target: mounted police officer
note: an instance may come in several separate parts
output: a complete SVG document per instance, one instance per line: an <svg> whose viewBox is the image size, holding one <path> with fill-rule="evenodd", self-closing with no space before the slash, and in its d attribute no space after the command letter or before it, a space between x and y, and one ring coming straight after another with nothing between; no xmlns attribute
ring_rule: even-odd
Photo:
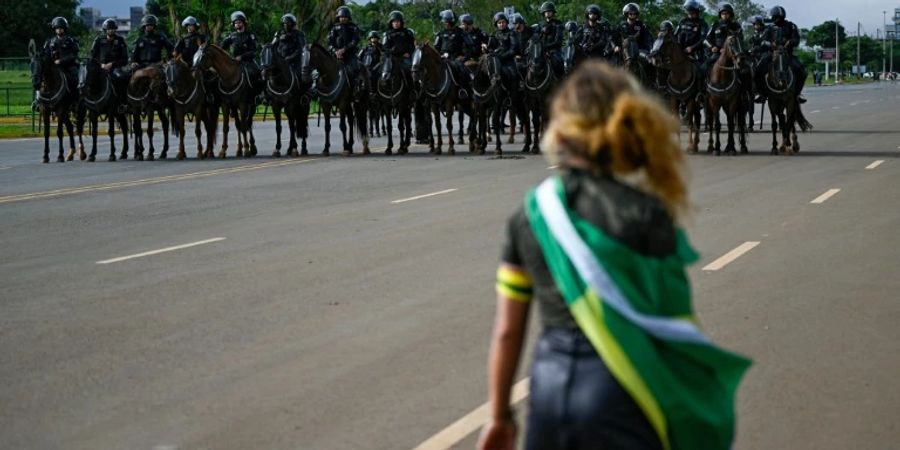
<svg viewBox="0 0 900 450"><path fill-rule="evenodd" d="M704 40L709 32L709 26L700 16L702 6L695 0L687 0L683 7L687 16L679 22L675 36L676 41L681 47L690 59L702 64L706 58L704 48Z"/></svg>
<svg viewBox="0 0 900 450"><path fill-rule="evenodd" d="M608 56L608 52L612 33L611 26L607 20L602 17L602 9L597 5L592 4L585 8L585 14L586 19L577 36L575 42L577 47L585 58L600 58Z"/></svg>
<svg viewBox="0 0 900 450"><path fill-rule="evenodd" d="M705 44L710 50L710 56L707 60L704 67L704 72L708 73L710 69L719 58L722 48L729 36L735 36L738 40L743 41L743 34L741 26L734 20L734 11L733 6L727 3L722 3L718 9L718 15L719 19L709 31L705 40Z"/></svg>
<svg viewBox="0 0 900 450"><path fill-rule="evenodd" d="M562 78L564 72L563 59L561 51L563 42L564 27L562 22L555 18L556 10L554 3L547 1L541 5L540 10L544 20L539 29L539 38L544 50L550 59L551 65L558 78Z"/></svg>
<svg viewBox="0 0 900 450"><path fill-rule="evenodd" d="M400 11L392 11L389 16L389 29L384 35L382 46L385 54L390 55L398 59L401 63L405 73L408 73L411 66L411 57L415 50L415 35L411 30L405 27L405 23L403 15Z"/></svg>
<svg viewBox="0 0 900 450"><path fill-rule="evenodd" d="M328 45L329 49L332 53L341 63L347 72L349 83L353 86L356 93L367 90L367 80L363 77L359 77L359 64L357 59L358 45L362 33L358 26L352 22L352 17L350 9L345 6L341 6L336 11L336 21L331 30L328 37Z"/></svg>
<svg viewBox="0 0 900 450"><path fill-rule="evenodd" d="M454 13L450 10L445 10L440 13L440 18L444 28L439 32L435 34L435 47L441 57L449 62L451 68L454 72L454 79L459 83L460 87L459 97L464 99L469 97L470 75L464 64L469 49L473 45L469 36L461 29L456 26L456 18Z"/></svg>
<svg viewBox="0 0 900 450"><path fill-rule="evenodd" d="M786 12L784 8L780 6L776 6L770 9L769 14L773 24L767 29L764 39L772 44L772 48L782 48L789 57L791 66L799 77L797 81L797 89L798 99L800 103L806 103L805 99L801 94L807 75L806 67L794 56L793 51L799 44L800 38L798 27L792 22L786 20ZM768 68L771 58L770 56L760 64L760 68Z"/></svg>
<svg viewBox="0 0 900 450"><path fill-rule="evenodd" d="M753 61L753 66L754 82L752 87L755 95L754 102L761 103L765 101L764 92L761 88L765 74L761 64L763 60L771 57L771 43L766 40L767 26L763 17L758 15L752 17L750 21L753 29L753 33L748 40L750 47L749 52Z"/></svg>
<svg viewBox="0 0 900 450"><path fill-rule="evenodd" d="M519 46L518 35L508 27L509 21L508 17L503 12L499 12L494 15L493 21L497 30L489 37L488 42L485 46L485 52L497 57L501 64L501 76L506 87L512 92L518 84L517 81L517 71L515 63L515 56L519 50Z"/></svg>
<svg viewBox="0 0 900 450"><path fill-rule="evenodd" d="M297 19L292 13L286 13L281 18L282 29L276 32L273 38L272 44L275 52L284 59L295 73L299 75L301 70L303 51L307 44L305 33L297 29Z"/></svg>
<svg viewBox="0 0 900 450"><path fill-rule="evenodd" d="M526 48L533 36L533 31L531 27L527 26L525 19L521 14L515 13L510 17L513 29L518 35L520 47L518 56L523 56Z"/></svg>
<svg viewBox="0 0 900 450"><path fill-rule="evenodd" d="M194 16L188 16L182 22L182 27L188 32L175 44L173 56L177 57L180 56L183 61L192 66L194 56L199 47L207 42L207 37L199 32L200 23Z"/></svg>
<svg viewBox="0 0 900 450"><path fill-rule="evenodd" d="M467 60L476 60L482 55L483 44L487 44L488 36L482 30L474 25L474 17L470 14L464 14L460 16L461 27L468 37L466 43L469 47L467 49Z"/></svg>
<svg viewBox="0 0 900 450"><path fill-rule="evenodd" d="M381 36L377 31L370 31L367 36L368 44L358 53L358 58L363 61L368 61L367 67L370 72L374 72L375 67L380 63L382 57Z"/></svg>
<svg viewBox="0 0 900 450"><path fill-rule="evenodd" d="M621 53L623 44L625 39L630 37L636 40L640 53L641 58L646 62L646 54L651 50L653 43L653 38L648 28L640 19L641 12L639 6L634 3L629 3L623 7L622 12L624 19L614 32L614 38L615 44L614 53Z"/></svg>
<svg viewBox="0 0 900 450"><path fill-rule="evenodd" d="M241 63L242 68L247 72L252 86L257 95L262 94L263 86L260 68L256 60L257 42L257 37L251 32L247 30L247 17L242 11L235 11L230 15L230 19L235 31L223 39L219 45L224 49L229 50L234 58Z"/></svg>
<svg viewBox="0 0 900 450"><path fill-rule="evenodd" d="M43 47L44 54L49 56L53 63L63 71L68 88L72 92L76 91L78 79L78 58L79 46L76 40L67 34L68 28L68 23L66 19L62 17L55 17L50 24L50 28L54 31L54 35L46 40ZM41 80L35 80L36 91ZM38 102L36 93L34 106L36 107Z"/></svg>
<svg viewBox="0 0 900 450"><path fill-rule="evenodd" d="M166 50L170 57L174 50L174 46L168 38L157 30L158 20L155 15L147 15L142 18L141 23L142 34L136 41L134 50L131 56L131 69L134 70L143 68L153 64L157 64L163 61L163 50Z"/></svg>
<svg viewBox="0 0 900 450"><path fill-rule="evenodd" d="M115 19L109 18L102 23L102 27L104 34L97 36L93 42L90 53L92 58L100 63L102 69L110 74L114 89L118 98L124 103L128 80L128 76L122 69L128 65L128 49L124 38L116 34L117 26ZM122 108L126 107L123 103Z"/></svg>

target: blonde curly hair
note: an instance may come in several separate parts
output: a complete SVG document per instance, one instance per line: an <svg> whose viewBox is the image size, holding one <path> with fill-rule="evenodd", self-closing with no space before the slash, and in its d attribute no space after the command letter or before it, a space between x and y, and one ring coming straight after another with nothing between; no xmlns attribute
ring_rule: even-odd
<svg viewBox="0 0 900 450"><path fill-rule="evenodd" d="M629 181L662 200L674 218L679 218L688 211L687 187L684 160L677 138L680 123L659 101L644 91L630 75L603 62L591 61L583 64L560 86L550 105L551 121L542 139L542 146L546 151L547 159L566 170L576 158L587 162L595 173L610 173L618 178Z"/></svg>

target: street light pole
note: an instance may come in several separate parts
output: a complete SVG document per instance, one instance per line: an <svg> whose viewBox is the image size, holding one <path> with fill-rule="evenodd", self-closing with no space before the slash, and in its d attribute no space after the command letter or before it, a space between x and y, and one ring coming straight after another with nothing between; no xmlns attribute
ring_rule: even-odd
<svg viewBox="0 0 900 450"><path fill-rule="evenodd" d="M835 76L835 82L836 84L840 83L840 53L839 30L839 21L836 17L835 22L835 35L836 53Z"/></svg>
<svg viewBox="0 0 900 450"><path fill-rule="evenodd" d="M886 11L883 11L883 29L882 27L883 32L882 36L883 46L883 65L882 76L886 75L886 38L887 34L886 25Z"/></svg>
<svg viewBox="0 0 900 450"><path fill-rule="evenodd" d="M857 68L856 69L857 77L859 80L862 76L862 71L860 65L860 44L861 38L860 40L861 34L860 35L861 28L861 24L862 23L858 22L857 35L856 34L857 40L857 53L856 64Z"/></svg>

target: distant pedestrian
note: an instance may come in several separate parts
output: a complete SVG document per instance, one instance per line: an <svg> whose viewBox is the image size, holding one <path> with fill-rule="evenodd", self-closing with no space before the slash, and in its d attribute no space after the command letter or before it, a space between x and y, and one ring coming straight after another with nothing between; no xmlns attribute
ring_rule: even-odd
<svg viewBox="0 0 900 450"><path fill-rule="evenodd" d="M561 170L527 194L524 204L510 218L497 281L497 312L489 362L490 421L481 432L479 449L516 449L516 427L510 405L511 389L525 339L528 313L533 299L539 306L543 331L537 344L531 374L525 448L534 450L573 449L728 449L734 436L734 399L737 386L750 361L715 347L696 325L685 267L698 259L678 224L689 207L683 157L677 141L678 121L628 75L601 62L588 61L565 81L551 105L551 121L542 143L549 160Z"/></svg>

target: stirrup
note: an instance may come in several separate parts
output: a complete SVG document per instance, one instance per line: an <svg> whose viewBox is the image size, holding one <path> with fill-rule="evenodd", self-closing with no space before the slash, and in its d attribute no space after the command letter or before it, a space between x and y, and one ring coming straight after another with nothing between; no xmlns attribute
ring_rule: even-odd
<svg viewBox="0 0 900 450"><path fill-rule="evenodd" d="M459 99L466 99L469 97L468 92L464 89L460 88L457 95Z"/></svg>
<svg viewBox="0 0 900 450"><path fill-rule="evenodd" d="M802 96L803 95L799 95L798 94L797 99L800 104L803 104L807 102L807 99Z"/></svg>

